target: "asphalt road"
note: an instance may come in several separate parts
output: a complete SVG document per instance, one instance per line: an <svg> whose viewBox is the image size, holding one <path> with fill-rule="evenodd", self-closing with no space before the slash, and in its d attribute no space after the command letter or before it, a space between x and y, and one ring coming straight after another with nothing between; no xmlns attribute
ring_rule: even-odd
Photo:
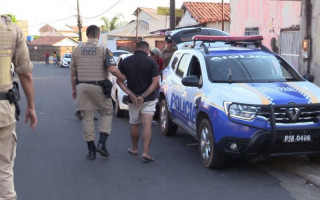
<svg viewBox="0 0 320 200"><path fill-rule="evenodd" d="M35 64L33 69L35 92L35 100L39 123L37 129L33 132L22 122L25 109L25 100L23 92L21 102L22 112L21 119L17 126L18 141L17 154L15 165L15 182L18 199L25 200L156 200L186 200L203 199L226 200L230 199L245 200L281 200L294 199L290 192L282 186L280 179L252 163L244 160L235 160L224 169L218 170L207 169L201 166L198 157L197 145L187 145L195 143L194 139L180 129L176 137L166 137L161 135L157 125L153 125L153 135L151 147L151 154L155 158L155 162L147 164L143 163L141 158L142 146L140 145L140 154L136 157L125 152L131 143L129 135L129 124L127 118L114 118L112 134L108 139L107 146L111 156L107 159L103 158L98 155L95 161L86 160L87 147L82 137L82 123L74 117L74 101L71 96L70 74L69 69L55 67L42 64Z"/></svg>

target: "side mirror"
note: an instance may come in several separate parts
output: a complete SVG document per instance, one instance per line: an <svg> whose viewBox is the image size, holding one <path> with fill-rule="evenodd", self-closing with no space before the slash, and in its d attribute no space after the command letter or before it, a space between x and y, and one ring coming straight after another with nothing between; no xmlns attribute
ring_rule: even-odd
<svg viewBox="0 0 320 200"><path fill-rule="evenodd" d="M184 86L198 87L199 85L199 79L196 77L198 76L192 75L188 76L187 76L183 78L182 79L181 81Z"/></svg>
<svg viewBox="0 0 320 200"><path fill-rule="evenodd" d="M310 82L314 82L314 76L308 73L304 75L303 74L303 78Z"/></svg>

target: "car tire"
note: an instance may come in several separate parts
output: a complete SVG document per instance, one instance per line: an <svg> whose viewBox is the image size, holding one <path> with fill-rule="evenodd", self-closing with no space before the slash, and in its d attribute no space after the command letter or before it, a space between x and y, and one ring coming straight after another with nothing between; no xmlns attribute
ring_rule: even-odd
<svg viewBox="0 0 320 200"><path fill-rule="evenodd" d="M207 118L203 118L200 122L199 127L197 128L199 140L199 154L201 162L202 165L207 168L220 168L224 166L225 162L225 158L223 154L221 152L217 151L217 148L215 143L214 136L211 125L208 119Z"/></svg>
<svg viewBox="0 0 320 200"><path fill-rule="evenodd" d="M173 123L170 117L168 110L167 104L165 99L163 99L160 104L159 112L160 126L160 130L163 135L169 136L173 136L176 134L177 130L177 125Z"/></svg>
<svg viewBox="0 0 320 200"><path fill-rule="evenodd" d="M114 108L114 113L116 117L123 117L123 115L124 111L120 109L119 100L117 95Z"/></svg>

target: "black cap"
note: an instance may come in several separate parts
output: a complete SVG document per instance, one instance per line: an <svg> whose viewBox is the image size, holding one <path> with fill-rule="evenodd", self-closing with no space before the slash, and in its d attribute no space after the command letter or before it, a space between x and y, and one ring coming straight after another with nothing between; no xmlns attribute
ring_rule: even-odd
<svg viewBox="0 0 320 200"><path fill-rule="evenodd" d="M172 43L173 42L172 37L171 35L167 35L165 39L166 42L168 43Z"/></svg>

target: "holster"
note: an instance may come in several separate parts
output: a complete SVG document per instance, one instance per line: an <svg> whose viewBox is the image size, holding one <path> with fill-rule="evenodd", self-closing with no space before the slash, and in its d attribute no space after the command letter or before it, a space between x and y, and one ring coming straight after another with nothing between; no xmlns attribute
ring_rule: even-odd
<svg viewBox="0 0 320 200"><path fill-rule="evenodd" d="M14 103L16 109L15 110L15 116L17 121L19 121L20 110L20 106L19 106L18 102L20 99L19 86L17 82L13 82L13 88L8 91L7 94L7 98L10 104Z"/></svg>
<svg viewBox="0 0 320 200"><path fill-rule="evenodd" d="M102 91L104 95L108 98L112 98L111 97L112 84L111 81L108 79L105 80L100 82L99 85L102 87Z"/></svg>

